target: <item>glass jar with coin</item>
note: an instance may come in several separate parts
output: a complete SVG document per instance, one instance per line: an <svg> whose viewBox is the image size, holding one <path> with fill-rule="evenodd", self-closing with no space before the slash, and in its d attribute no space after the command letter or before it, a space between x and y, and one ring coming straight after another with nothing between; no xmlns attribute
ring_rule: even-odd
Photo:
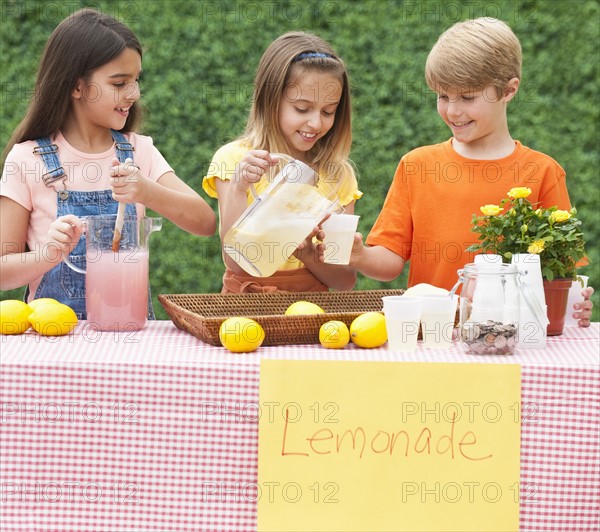
<svg viewBox="0 0 600 532"><path fill-rule="evenodd" d="M466 264L464 269L458 270L459 279L452 290L453 294L462 283L459 311L459 320L460 342L466 353L478 355L509 355L514 353L519 342L525 341L519 337L521 314L522 301L531 312L527 314L532 321L531 326L543 328L547 327L547 316L527 285L520 281L525 272L519 272L515 264Z"/></svg>

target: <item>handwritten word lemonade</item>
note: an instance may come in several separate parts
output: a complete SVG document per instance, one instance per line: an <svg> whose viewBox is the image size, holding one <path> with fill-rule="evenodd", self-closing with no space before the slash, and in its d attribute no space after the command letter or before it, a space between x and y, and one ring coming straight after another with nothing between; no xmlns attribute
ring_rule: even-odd
<svg viewBox="0 0 600 532"><path fill-rule="evenodd" d="M87 303L87 319L92 327L105 331L129 331L142 329L146 322L148 310L148 295L149 255L147 250L143 249L123 250L116 253L111 250L102 250L96 257L88 256L87 265L86 293Z"/></svg>
<svg viewBox="0 0 600 532"><path fill-rule="evenodd" d="M332 201L321 194L315 186L303 183L286 183L286 201L281 201L272 196L261 196L259 205L253 204L227 233L223 240L225 252L249 274L258 277L268 277L275 273L279 268L292 254L297 247L332 208Z"/></svg>

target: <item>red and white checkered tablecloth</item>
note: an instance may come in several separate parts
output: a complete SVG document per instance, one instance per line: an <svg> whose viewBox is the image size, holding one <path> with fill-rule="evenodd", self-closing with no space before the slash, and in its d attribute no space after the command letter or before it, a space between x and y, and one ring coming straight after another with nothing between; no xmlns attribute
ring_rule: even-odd
<svg viewBox="0 0 600 532"><path fill-rule="evenodd" d="M393 353L384 348L363 351L350 346L340 353L312 345L262 348L253 354L234 355L219 347L209 346L174 327L170 321L151 322L143 331L129 334L96 333L82 322L73 334L60 338L45 338L29 332L19 337L0 337L1 531L113 532L144 531L256 530L259 363L261 358L386 361L522 364L522 428L520 498L520 530L525 531L598 531L600 524L600 399L599 324L586 329L570 328L560 337L549 338L545 350L523 350L513 357L480 357L463 354L458 346L442 351L419 350L411 354Z"/></svg>

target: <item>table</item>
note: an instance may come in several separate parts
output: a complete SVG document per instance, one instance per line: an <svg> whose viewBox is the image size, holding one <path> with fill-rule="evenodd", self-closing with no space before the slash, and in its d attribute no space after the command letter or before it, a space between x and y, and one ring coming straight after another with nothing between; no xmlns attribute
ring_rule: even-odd
<svg viewBox="0 0 600 532"><path fill-rule="evenodd" d="M367 361L417 361L497 364L514 363L522 364L522 416L520 529L524 531L597 531L600 524L600 402L599 323L586 329L568 328L562 336L550 338L544 350L522 350L512 357L481 357L463 354L458 346L439 351L420 350L411 354L393 353L384 348L364 350L349 345L343 352L326 350L315 344L263 348L252 354L236 355L202 342L175 327L170 321L155 321L137 333L96 333L83 321L73 333L61 338L41 337L31 331L20 336L0 337L1 368L1 530L6 531L148 531L256 530L257 417L260 358L287 359L340 359Z"/></svg>

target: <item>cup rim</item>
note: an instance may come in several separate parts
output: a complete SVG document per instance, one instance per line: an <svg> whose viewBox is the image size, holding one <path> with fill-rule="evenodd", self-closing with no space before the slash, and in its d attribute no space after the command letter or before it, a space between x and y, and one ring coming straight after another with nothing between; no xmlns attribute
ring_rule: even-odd
<svg viewBox="0 0 600 532"><path fill-rule="evenodd" d="M349 214L341 212L342 213L334 213L326 220L322 224L322 228L326 231L338 230L338 231L342 230L353 233L356 232L360 215ZM340 221L340 216L345 218L351 223L345 224L340 224L335 222ZM341 228L340 225L344 225Z"/></svg>
<svg viewBox="0 0 600 532"><path fill-rule="evenodd" d="M430 299L454 299L459 297L457 293L452 294L452 297L450 297L450 293L446 294L424 294L413 296L411 297L416 297Z"/></svg>
<svg viewBox="0 0 600 532"><path fill-rule="evenodd" d="M388 296L382 296L382 300L393 301L397 301L401 300L406 301L419 301L419 297L417 296L392 295Z"/></svg>

